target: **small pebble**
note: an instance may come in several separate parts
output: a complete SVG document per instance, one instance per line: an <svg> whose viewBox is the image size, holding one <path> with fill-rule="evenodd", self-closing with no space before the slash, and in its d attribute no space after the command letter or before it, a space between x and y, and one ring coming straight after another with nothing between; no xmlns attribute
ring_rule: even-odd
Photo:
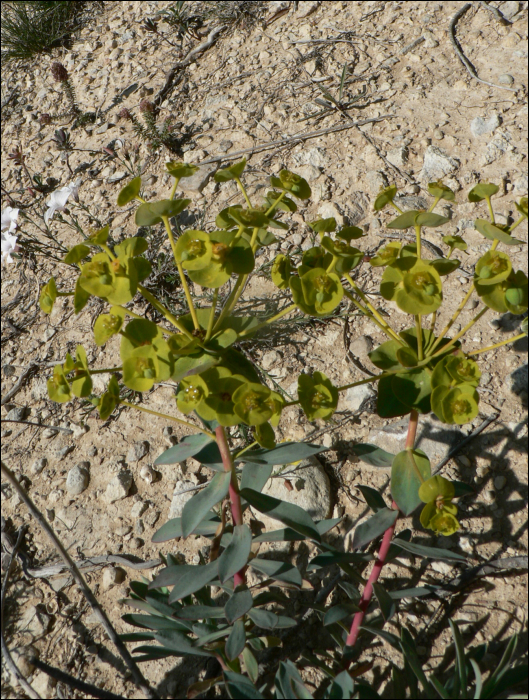
<svg viewBox="0 0 529 700"><path fill-rule="evenodd" d="M90 457L95 457L98 453L98 448L94 445L92 445L87 451L87 455Z"/></svg>
<svg viewBox="0 0 529 700"><path fill-rule="evenodd" d="M89 472L90 462L81 462L73 467L68 473L66 481L66 489L70 495L79 495L87 488L89 481Z"/></svg>
<svg viewBox="0 0 529 700"><path fill-rule="evenodd" d="M494 330L498 330L501 328L502 324L500 319L491 319L489 322L489 326Z"/></svg>
<svg viewBox="0 0 529 700"><path fill-rule="evenodd" d="M5 364L2 369L5 377L10 377L15 375L16 371L15 367Z"/></svg>
<svg viewBox="0 0 529 700"><path fill-rule="evenodd" d="M47 458L43 457L36 459L33 463L31 467L31 473L35 475L37 475L41 473L43 469L47 466L48 462Z"/></svg>
<svg viewBox="0 0 529 700"><path fill-rule="evenodd" d="M139 549L143 546L144 542L141 538L137 537L135 537L130 541L130 545L132 549Z"/></svg>
<svg viewBox="0 0 529 700"><path fill-rule="evenodd" d="M514 83L514 79L512 75L508 74L501 74L498 79L500 84L511 85Z"/></svg>
<svg viewBox="0 0 529 700"><path fill-rule="evenodd" d="M139 442L135 442L129 449L127 453L126 459L127 463L135 462L139 461L148 454L150 446L148 441L141 441Z"/></svg>
<svg viewBox="0 0 529 700"><path fill-rule="evenodd" d="M42 437L48 439L53 437L57 435L59 431L52 429L54 428L46 428L42 433Z"/></svg>
<svg viewBox="0 0 529 700"><path fill-rule="evenodd" d="M65 458L68 454L74 450L74 446L73 445L69 445L62 448L57 449L55 453L56 456L60 461Z"/></svg>
<svg viewBox="0 0 529 700"><path fill-rule="evenodd" d="M122 526L115 529L115 534L120 537L124 537L125 536L132 531L132 526L127 525L123 526Z"/></svg>
<svg viewBox="0 0 529 700"><path fill-rule="evenodd" d="M439 129L435 129L433 133L433 137L438 140L442 140L444 137L444 133L443 131Z"/></svg>
<svg viewBox="0 0 529 700"><path fill-rule="evenodd" d="M499 490L503 489L506 484L507 480L505 476L501 475L500 475L494 478L494 487L498 490Z"/></svg>
<svg viewBox="0 0 529 700"><path fill-rule="evenodd" d="M463 466L465 467L469 467L471 466L471 462L467 456L465 455L461 455L457 457L457 461Z"/></svg>
<svg viewBox="0 0 529 700"><path fill-rule="evenodd" d="M109 567L111 568L106 568L103 574L102 586L103 590L108 590L114 586L122 583L125 579L125 572L118 567Z"/></svg>
<svg viewBox="0 0 529 700"><path fill-rule="evenodd" d="M27 407L24 406L20 407L16 406L10 410L7 414L6 419L9 420L13 420L20 421L25 419L29 411Z"/></svg>

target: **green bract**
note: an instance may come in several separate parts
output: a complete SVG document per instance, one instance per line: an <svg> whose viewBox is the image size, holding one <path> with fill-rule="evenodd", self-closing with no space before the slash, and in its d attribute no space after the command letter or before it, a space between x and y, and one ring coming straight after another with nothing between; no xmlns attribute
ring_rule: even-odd
<svg viewBox="0 0 529 700"><path fill-rule="evenodd" d="M478 414L479 410L478 406L479 396L472 384L466 384L462 383L452 388L442 385L435 387L432 392L431 399L432 409L439 419L446 423L453 424L463 424L471 422Z"/></svg>
<svg viewBox="0 0 529 700"><path fill-rule="evenodd" d="M61 403L69 401L71 398L71 393L69 384L67 380L62 365L55 365L53 373L53 377L47 380L47 386L48 394L51 400Z"/></svg>
<svg viewBox="0 0 529 700"><path fill-rule="evenodd" d="M469 385L477 387L479 384L481 373L476 362L470 358L468 358L459 350L455 353L451 353L440 360L435 367L431 377L431 383L433 388L440 386L451 387L463 384Z"/></svg>
<svg viewBox="0 0 529 700"><path fill-rule="evenodd" d="M521 198L519 203L515 203L516 208L520 214L522 214L523 217L527 219L528 217L528 197L526 196Z"/></svg>
<svg viewBox="0 0 529 700"><path fill-rule="evenodd" d="M118 196L117 201L118 206L124 206L131 201L137 197L141 189L141 177L138 176L129 183L124 187L123 187Z"/></svg>
<svg viewBox="0 0 529 700"><path fill-rule="evenodd" d="M126 313L125 308L113 306L108 314L102 314L97 318L93 328L96 345L101 346L105 344L110 338L121 330Z"/></svg>
<svg viewBox="0 0 529 700"><path fill-rule="evenodd" d="M182 413L187 414L197 409L200 403L205 399L208 394L208 390L205 380L199 375L193 375L181 380L178 392L176 396L177 406Z"/></svg>
<svg viewBox="0 0 529 700"><path fill-rule="evenodd" d="M184 210L190 202L190 199L168 199L155 202L141 204L136 211L135 222L137 226L151 226L162 222L162 217L170 218L176 216Z"/></svg>
<svg viewBox="0 0 529 700"><path fill-rule="evenodd" d="M283 404L284 403L279 394L271 391L268 387L255 383L247 383L240 386L233 394L234 410L241 420L247 424L253 426L258 426L270 420L274 426L278 424Z"/></svg>
<svg viewBox="0 0 529 700"><path fill-rule="evenodd" d="M475 268L474 282L478 282L480 287L492 285L496 284L508 278L512 269L511 261L506 254L498 251L489 251L479 259Z"/></svg>
<svg viewBox="0 0 529 700"><path fill-rule="evenodd" d="M449 221L449 218L431 212L418 210L410 210L400 215L395 219L387 224L388 228L401 229L405 229L413 226L436 227L440 226Z"/></svg>
<svg viewBox="0 0 529 700"><path fill-rule="evenodd" d="M341 302L343 295L343 288L337 275L333 273L328 273L322 268L313 268L300 277L291 276L290 281L290 286L294 303L305 313L315 316L323 316L332 312Z"/></svg>
<svg viewBox="0 0 529 700"><path fill-rule="evenodd" d="M374 267L378 267L390 265L398 259L402 244L399 242L393 242L388 244L379 250L376 255L369 260L370 265Z"/></svg>
<svg viewBox="0 0 529 700"><path fill-rule="evenodd" d="M437 198L444 199L448 201L454 201L455 197L454 192L450 188L439 181L428 183L428 190L431 195Z"/></svg>
<svg viewBox="0 0 529 700"><path fill-rule="evenodd" d="M336 230L336 221L334 217L323 219L319 219L313 222L309 222L308 224L313 231L317 233L321 233L332 232Z"/></svg>
<svg viewBox="0 0 529 700"><path fill-rule="evenodd" d="M338 401L338 392L328 377L323 372L314 372L312 377L306 374L299 375L298 382L298 399L308 419L313 420L320 418L326 420L330 419L337 407Z"/></svg>
<svg viewBox="0 0 529 700"><path fill-rule="evenodd" d="M165 162L165 166L168 173L178 180L182 178L190 177L199 170L199 167L193 164L174 161Z"/></svg>
<svg viewBox="0 0 529 700"><path fill-rule="evenodd" d="M279 254L275 259L271 269L271 277L274 284L281 289L287 289L289 286L289 281L291 273L291 267L290 260L286 255Z"/></svg>
<svg viewBox="0 0 529 700"><path fill-rule="evenodd" d="M87 245L79 244L70 249L70 250L64 258L64 262L68 264L75 265L85 258L90 254L90 249Z"/></svg>
<svg viewBox="0 0 529 700"><path fill-rule="evenodd" d="M385 207L389 202L393 202L393 200L397 192L397 188L394 184L380 191L377 197L374 204L374 210L379 211Z"/></svg>
<svg viewBox="0 0 529 700"><path fill-rule="evenodd" d="M411 314L428 314L437 310L442 302L442 285L440 277L436 269L424 261L411 257L400 258L387 267L383 275L380 290L383 297L388 300L395 301L402 310Z"/></svg>
<svg viewBox="0 0 529 700"><path fill-rule="evenodd" d="M127 357L123 362L123 380L126 386L135 391L142 392L150 390L154 384L160 377L160 369L157 357L153 346L148 345L146 346L141 346L127 353Z"/></svg>
<svg viewBox="0 0 529 700"><path fill-rule="evenodd" d="M207 420L215 419L223 426L235 425L241 422L241 418L235 411L235 406L233 397L237 389L248 382L243 375L234 374L226 367L218 366L205 371L201 375L207 386L208 393L195 409L198 415Z"/></svg>
<svg viewBox="0 0 529 700"><path fill-rule="evenodd" d="M52 277L47 284L43 287L39 297L39 305L41 309L44 313L49 314L52 312L54 303L57 297L57 291L55 279Z"/></svg>
<svg viewBox="0 0 529 700"><path fill-rule="evenodd" d="M354 226L344 226L340 231L336 232L336 237L340 239L344 240L348 242L358 239L364 236L364 232L361 228Z"/></svg>
<svg viewBox="0 0 529 700"><path fill-rule="evenodd" d="M146 374L142 374L143 379L152 379L151 387L154 381L164 381L170 378L173 372L173 356L169 344L163 337L162 331L156 324L146 319L134 319L127 324L122 334L120 353L124 368L124 382L129 388L144 392L147 389L136 389L137 383L133 378L134 386L129 383L125 375L125 363L131 360L128 365L127 377L136 377L134 366L139 369L141 364L145 365ZM142 348L151 348L156 360L152 366L147 362L132 360L139 357L152 358L150 353L143 355L137 351Z"/></svg>
<svg viewBox="0 0 529 700"><path fill-rule="evenodd" d="M513 237L510 233L510 226L501 226L498 224L493 224L487 220L477 219L474 222L475 228L485 237L490 240L497 240L506 245L522 245L524 242Z"/></svg>
<svg viewBox="0 0 529 700"><path fill-rule="evenodd" d="M526 275L521 270L515 273L511 270L508 278L496 284L490 285L485 285L480 282L476 281L475 286L477 292L483 302L492 309L500 313L504 313L508 311L515 314L520 314L527 311L528 302L527 281Z"/></svg>
<svg viewBox="0 0 529 700"><path fill-rule="evenodd" d="M177 258L185 270L199 270L208 266L211 260L213 248L209 235L205 231L195 230L188 230L178 239L175 249Z"/></svg>
<svg viewBox="0 0 529 700"><path fill-rule="evenodd" d="M478 202L484 199L489 198L500 190L497 185L489 183L479 183L478 185L474 186L468 194L468 198L470 202Z"/></svg>
<svg viewBox="0 0 529 700"><path fill-rule="evenodd" d="M303 200L311 198L311 190L309 185L305 179L288 170L285 169L280 171L279 177L271 176L270 182L273 187L290 192L296 197Z"/></svg>
<svg viewBox="0 0 529 700"><path fill-rule="evenodd" d="M293 213L297 211L297 206L295 202L291 199L285 196L281 196L283 193L275 191L269 191L266 195L265 200L265 204L267 207L267 209L275 205L275 208L279 209L283 211ZM277 200L281 197L281 199L278 203Z"/></svg>
<svg viewBox="0 0 529 700"><path fill-rule="evenodd" d="M94 231L90 232L86 240L86 244L90 246L100 246L106 243L108 239L109 235L109 226L107 225L101 229Z"/></svg>
<svg viewBox="0 0 529 700"><path fill-rule="evenodd" d="M421 513L420 520L423 527L433 530L438 534L442 534L448 536L455 533L459 528L459 524L455 516L457 512L457 507L451 502L456 492L452 483L440 475L436 475L423 482L419 489L418 493L421 501L427 504L423 509Z"/></svg>
<svg viewBox="0 0 529 700"><path fill-rule="evenodd" d="M453 249L458 249L466 252L468 246L464 239L459 236L455 235L450 235L446 236L443 236L442 240L450 247L450 254Z"/></svg>
<svg viewBox="0 0 529 700"><path fill-rule="evenodd" d="M120 391L118 382L114 374L110 380L107 390L101 397L97 404L101 419L106 420L111 414L119 403L119 393Z"/></svg>
<svg viewBox="0 0 529 700"><path fill-rule="evenodd" d="M211 245L211 259L207 265L198 269L188 269L188 274L194 282L204 287L217 288L225 284L233 273L240 274L248 274L253 270L255 263L253 252L249 242L242 237L237 237L236 231L226 231L218 230L208 234Z"/></svg>
<svg viewBox="0 0 529 700"><path fill-rule="evenodd" d="M227 168L223 169L219 169L216 173L214 178L216 182L226 182L231 180L240 178L245 167L246 163L246 158L243 158L242 160L234 164Z"/></svg>
<svg viewBox="0 0 529 700"><path fill-rule="evenodd" d="M321 242L321 246L330 253L335 259L334 268L338 273L343 274L347 273L361 262L364 256L363 252L342 240L334 241L329 236L324 236Z"/></svg>
<svg viewBox="0 0 529 700"><path fill-rule="evenodd" d="M75 374L71 384L71 390L74 395L78 397L86 397L91 393L92 387L92 382L89 371L86 353L84 349L81 345L78 345L76 349L76 360L72 368Z"/></svg>
<svg viewBox="0 0 529 700"><path fill-rule="evenodd" d="M121 305L131 300L136 292L138 281L137 271L132 258L125 258L119 257L112 261L106 251L93 256L91 261L82 266L79 282L84 291L107 300L111 303Z"/></svg>

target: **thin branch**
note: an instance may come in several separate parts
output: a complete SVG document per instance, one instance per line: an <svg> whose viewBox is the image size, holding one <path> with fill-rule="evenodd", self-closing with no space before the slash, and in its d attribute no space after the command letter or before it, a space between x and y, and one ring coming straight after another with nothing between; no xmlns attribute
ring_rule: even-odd
<svg viewBox="0 0 529 700"><path fill-rule="evenodd" d="M39 363L31 363L23 372L20 377L16 383L5 395L1 400L1 405L3 405L9 401L13 396L15 396L25 383L39 367Z"/></svg>
<svg viewBox="0 0 529 700"><path fill-rule="evenodd" d="M41 697L26 680L14 662L12 657L7 647L4 635L4 628L5 618L4 614L5 598L8 585L8 581L12 571L17 551L23 539L26 526L22 526L18 534L17 541L10 556L9 564L7 569L2 587L0 606L0 614L1 618L0 625L0 633L2 657L4 658L9 669L30 698L37 700L41 700Z"/></svg>
<svg viewBox="0 0 529 700"><path fill-rule="evenodd" d="M449 27L449 35L451 42L458 57L470 75L479 82L495 88L501 89L516 93L517 89L494 84L478 77L476 70L469 60L465 56L456 38L455 32L455 28L458 21L472 6L472 3L466 3L454 16L451 21ZM488 9L493 9L489 7Z"/></svg>
<svg viewBox="0 0 529 700"><path fill-rule="evenodd" d="M496 421L501 414L497 413L487 418L468 436L450 450L446 457L435 466L432 470L432 474L436 473L456 454L473 439L492 423Z"/></svg>
<svg viewBox="0 0 529 700"><path fill-rule="evenodd" d="M16 423L21 424L43 428L64 432L64 433L69 435L73 434L73 430L56 426L52 426L38 423L21 420L9 419L1 419L0 422L3 423Z"/></svg>
<svg viewBox="0 0 529 700"><path fill-rule="evenodd" d="M109 691L97 687L79 680L66 673L39 660L34 657L29 660L36 668L45 672L48 676L66 684L70 687L90 695L98 699L105 700L126 700L123 696L117 695Z"/></svg>
<svg viewBox="0 0 529 700"><path fill-rule="evenodd" d="M19 483L12 472L2 460L1 465L1 472L6 478L30 511L35 519L46 533L68 566L71 573L91 607L129 669L136 684L147 698L155 699L159 696L151 689L141 672L95 597L78 568L66 550L49 524Z"/></svg>

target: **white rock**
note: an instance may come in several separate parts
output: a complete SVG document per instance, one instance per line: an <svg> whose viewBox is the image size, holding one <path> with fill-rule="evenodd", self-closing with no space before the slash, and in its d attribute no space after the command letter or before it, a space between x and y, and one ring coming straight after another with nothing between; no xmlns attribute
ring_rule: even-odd
<svg viewBox="0 0 529 700"><path fill-rule="evenodd" d="M132 507L130 513L130 517L134 519L139 518L147 510L148 506L145 502L141 501L137 501Z"/></svg>
<svg viewBox="0 0 529 700"><path fill-rule="evenodd" d="M331 491L329 478L317 458L313 457L304 461L297 467L290 467L285 469L286 475L269 480L263 489L263 493L296 505L304 510L316 521L329 517L331 510ZM279 529L285 527L281 522L261 513L256 513L258 519L265 523L267 531ZM285 484L285 479L292 487L291 491Z"/></svg>
<svg viewBox="0 0 529 700"><path fill-rule="evenodd" d="M157 472L149 465L143 465L140 470L140 477L145 481L151 485L156 480Z"/></svg>
<svg viewBox="0 0 529 700"><path fill-rule="evenodd" d="M55 689L57 681L49 676L43 671L38 671L32 676L31 685L41 698L47 699L55 697Z"/></svg>
<svg viewBox="0 0 529 700"><path fill-rule="evenodd" d="M388 181L386 176L382 171L371 170L366 173L366 181L368 186L368 190L370 194L376 196L383 189L388 186Z"/></svg>
<svg viewBox="0 0 529 700"><path fill-rule="evenodd" d="M136 462L140 460L148 454L150 446L148 441L139 441L131 445L127 453L126 460L127 463Z"/></svg>
<svg viewBox="0 0 529 700"><path fill-rule="evenodd" d="M431 565L432 569L440 574L447 575L451 573L453 569L452 565L446 562L442 561L434 561Z"/></svg>
<svg viewBox="0 0 529 700"><path fill-rule="evenodd" d="M201 193L204 188L208 183L212 175L216 172L217 166L216 164L202 165L190 178L182 178L179 183L179 189L186 193Z"/></svg>
<svg viewBox="0 0 529 700"><path fill-rule="evenodd" d="M457 444L465 437L459 426L448 426L432 415L425 416L421 415L419 421L416 443L416 448L423 450L430 460L432 467L445 458L451 448ZM371 430L366 441L380 447L393 455L404 450L408 428L408 418L407 417L384 427Z"/></svg>
<svg viewBox="0 0 529 700"><path fill-rule="evenodd" d="M470 125L470 129L473 136L478 137L484 134L490 133L500 125L500 120L499 115L495 113L486 120L481 117L477 117L473 119Z"/></svg>
<svg viewBox="0 0 529 700"><path fill-rule="evenodd" d="M124 570L118 567L109 567L104 570L103 574L102 585L103 590L108 590L114 586L118 585L124 581L126 575Z"/></svg>
<svg viewBox="0 0 529 700"><path fill-rule="evenodd" d="M104 500L109 503L113 503L126 497L132 484L132 473L128 470L122 470L112 479L108 485L104 495Z"/></svg>
<svg viewBox="0 0 529 700"><path fill-rule="evenodd" d="M349 349L351 353L360 359L364 360L368 360L368 354L373 348L373 341L371 337L364 335L356 338L352 340L349 346Z"/></svg>
<svg viewBox="0 0 529 700"><path fill-rule="evenodd" d="M89 427L86 425L79 425L73 424L72 423L71 428L73 432L73 438L78 439L89 431Z"/></svg>
<svg viewBox="0 0 529 700"><path fill-rule="evenodd" d="M266 352L263 356L260 363L262 368L267 371L273 367L280 360L280 356L276 351L272 350L273 351Z"/></svg>
<svg viewBox="0 0 529 700"><path fill-rule="evenodd" d="M33 637L38 638L45 634L48 630L51 619L47 612L40 609L40 606L30 606L25 612L17 625L18 629L23 632L28 633Z"/></svg>
<svg viewBox="0 0 529 700"><path fill-rule="evenodd" d="M87 488L89 481L89 462L81 462L69 470L66 481L66 489L70 495L79 495Z"/></svg>
<svg viewBox="0 0 529 700"><path fill-rule="evenodd" d="M498 130L492 141L490 141L481 159L481 164L486 165L495 161L505 153L514 151L514 144L512 135L505 129L501 130Z"/></svg>
<svg viewBox="0 0 529 700"><path fill-rule="evenodd" d="M397 167L401 168L405 166L408 160L408 149L403 146L397 148L389 150L386 157L388 161Z"/></svg>
<svg viewBox="0 0 529 700"><path fill-rule="evenodd" d="M293 160L296 165L311 165L317 168L323 168L327 166L329 162L329 158L327 152L322 147L313 147L311 148L305 149L293 155Z"/></svg>
<svg viewBox="0 0 529 700"><path fill-rule="evenodd" d="M318 211L318 215L323 219L334 217L338 226L344 226L344 215L335 203L329 202L325 202L319 206Z"/></svg>
<svg viewBox="0 0 529 700"><path fill-rule="evenodd" d="M181 516L184 506L197 492L196 490L192 491L188 491L185 493L180 493L194 487L196 485L192 482L187 480L180 480L176 482L173 493L173 497L168 515L168 519L176 518Z"/></svg>
<svg viewBox="0 0 529 700"><path fill-rule="evenodd" d="M30 661L29 659L33 657L39 658L39 652L35 647L28 645L29 646L15 648L11 650L11 654L16 665L22 675L26 678L32 673L35 667ZM15 678L12 675L12 680L18 685Z"/></svg>
<svg viewBox="0 0 529 700"><path fill-rule="evenodd" d="M459 166L459 160L449 156L443 149L429 145L424 155L423 166L420 175L421 180L428 182L437 180L457 170Z"/></svg>
<svg viewBox="0 0 529 700"><path fill-rule="evenodd" d="M43 457L36 459L33 463L31 467L31 473L35 475L37 475L41 473L43 469L47 466L48 461L46 457Z"/></svg>
<svg viewBox="0 0 529 700"><path fill-rule="evenodd" d="M348 388L342 398L342 404L345 409L355 412L359 410L363 403L374 396L376 392L370 384L365 384L359 386Z"/></svg>

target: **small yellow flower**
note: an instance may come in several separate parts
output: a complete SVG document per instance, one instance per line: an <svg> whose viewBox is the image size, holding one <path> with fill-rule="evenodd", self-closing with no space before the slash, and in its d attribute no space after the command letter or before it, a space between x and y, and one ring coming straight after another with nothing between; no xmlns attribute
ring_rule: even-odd
<svg viewBox="0 0 529 700"><path fill-rule="evenodd" d="M453 484L443 477L436 475L425 481L419 489L418 495L422 501L426 504L421 513L420 518L421 523L426 529L430 529L439 534L447 536L454 534L460 527L459 523L456 517L457 506L451 502L455 494L455 490Z"/></svg>

